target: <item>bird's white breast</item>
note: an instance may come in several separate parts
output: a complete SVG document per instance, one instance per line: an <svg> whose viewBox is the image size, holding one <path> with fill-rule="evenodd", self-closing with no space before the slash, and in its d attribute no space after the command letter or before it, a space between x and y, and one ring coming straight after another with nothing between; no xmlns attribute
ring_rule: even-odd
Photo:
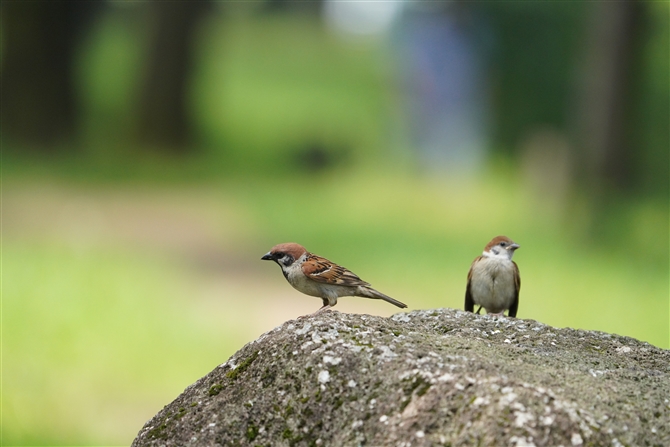
<svg viewBox="0 0 670 447"><path fill-rule="evenodd" d="M337 297L347 295L346 293L338 293L342 287L321 283L311 279L304 274L302 270L302 262L305 258L301 258L288 267L283 267L283 270L289 283L297 290L307 295L324 298L337 299Z"/></svg>
<svg viewBox="0 0 670 447"><path fill-rule="evenodd" d="M489 313L496 313L504 311L510 307L514 299L516 288L514 274L515 269L511 260L492 257L482 257L473 267L472 276L470 286L471 295L475 304L483 306Z"/></svg>

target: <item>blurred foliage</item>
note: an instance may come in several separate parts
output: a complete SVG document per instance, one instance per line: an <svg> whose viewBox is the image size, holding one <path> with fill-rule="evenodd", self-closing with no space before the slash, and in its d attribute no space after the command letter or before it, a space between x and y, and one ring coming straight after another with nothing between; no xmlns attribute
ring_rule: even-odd
<svg viewBox="0 0 670 447"><path fill-rule="evenodd" d="M645 17L645 23L642 52L640 56L640 75L635 86L634 94L636 98L633 130L632 135L638 156L634 168L636 178L640 179L640 187L637 192L669 200L670 180L668 169L670 165L670 130L667 125L670 114L670 83L667 78L670 71L670 56L667 43L670 42L670 4L655 4L651 3Z"/></svg>
<svg viewBox="0 0 670 447"><path fill-rule="evenodd" d="M589 85L585 66L594 55L587 52L589 33L607 7L599 9L588 3L505 3L495 2L474 7L486 20L493 38L481 38L483 47L490 55L494 120L494 150L519 157L524 138L537 127L550 127L569 135L577 163L584 164L586 149L578 134L584 115L579 106L586 88L598 87L598 81ZM624 114L622 135L631 167L631 178L622 190L626 194L646 194L667 200L670 183L667 167L670 163L670 134L667 123L670 112L670 96L668 42L670 38L670 14L667 3L637 3L640 17L629 43L632 48L631 72L617 75L626 78L625 110L621 112L610 108L611 115ZM594 171L586 169L585 176L595 176ZM602 52L613 51L603 47ZM608 193L620 194L621 190Z"/></svg>
<svg viewBox="0 0 670 447"><path fill-rule="evenodd" d="M385 56L372 41L355 46L334 36L312 17L263 15L249 17L245 14L230 19L214 14L199 32L199 44L196 49L197 71L193 77L192 94L189 105L197 131L198 149L191 157L171 159L187 166L175 170L177 176L188 177L189 165L198 171L205 169L212 178L243 170L257 172L273 170L280 166L286 168L305 168L303 160L315 149L324 152L330 162L353 164L361 159L377 160L391 141L385 136L394 108L389 90L392 79ZM170 155L137 146L133 141L133 128L138 112L135 107L143 65L143 38L146 33L140 19L124 8L115 8L101 18L95 32L83 47L78 72L78 84L84 104L84 131L76 155L65 154L49 159L76 174L98 178L122 176L161 177L163 165L151 172L153 163L170 164ZM36 161L31 154L23 155L18 147L8 145L6 154L9 160L32 167Z"/></svg>
<svg viewBox="0 0 670 447"><path fill-rule="evenodd" d="M571 123L571 114L574 113L576 69L584 42L588 3L572 3L534 4L518 3L509 4L496 2L489 5L481 5L477 7L486 18L494 34L493 42L488 44L491 60L493 87L492 98L496 116L494 134L498 149L507 153L518 155L519 146L524 136L536 127L549 126L568 132Z"/></svg>
<svg viewBox="0 0 670 447"><path fill-rule="evenodd" d="M261 264L258 258L276 243L293 240L352 269L381 290L410 304L410 308L462 307L466 270L491 236L506 234L522 245L516 256L523 279L519 316L553 325L602 330L632 336L668 349L669 331L667 144L668 5L653 5L644 56L647 82L640 82L639 166L646 184L634 193L612 197L603 211L595 214L589 194L576 188L565 193L564 202L549 200L520 166L514 146L526 123L565 124L572 55L579 45L580 4L556 18L539 5L518 7L522 23L534 23L511 37L510 45L532 45L528 51L501 58L509 64L497 87L508 112L500 116L501 135L486 166L474 177L421 171L403 144L392 137L404 128L389 49L374 39L341 40L311 15L262 13L251 6L224 9L222 14L212 14L200 30L189 106L196 129L194 152L182 157L138 146L133 139L148 37L142 12L131 5L115 5L101 15L80 50L76 75L83 111L82 131L69 152L37 156L3 140L3 194L5 226L3 237L3 445L129 444L144 422L188 385L275 324L316 309L320 302L292 291L274 266ZM194 244L188 237L178 242L165 228L174 216L163 208L209 227L216 236ZM110 215L121 221L139 219L146 233L131 241L111 232ZM388 315L396 309L345 297L337 306L341 311L368 311ZM555 65L534 65L524 58L553 50L560 54ZM159 237L181 247L176 250L144 244ZM79 213L80 202L95 210L111 200L108 212ZM531 91L551 90L548 97L522 98ZM138 202L122 213L117 203ZM492 4L491 14L511 14ZM141 220L154 209L159 220ZM552 42L534 41L538 32ZM12 216L33 215L13 223Z"/></svg>

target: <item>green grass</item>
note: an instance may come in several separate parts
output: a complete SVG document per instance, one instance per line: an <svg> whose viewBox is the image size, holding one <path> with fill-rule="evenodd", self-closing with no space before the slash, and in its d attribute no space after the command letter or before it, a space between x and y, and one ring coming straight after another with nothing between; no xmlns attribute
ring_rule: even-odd
<svg viewBox="0 0 670 447"><path fill-rule="evenodd" d="M81 248L51 243L10 242L5 240L3 247L3 445L71 444L75 442L95 445L103 443L128 444L145 420L159 409L158 401L172 397L241 346L245 340L236 327L218 325L214 315L204 315L188 303L189 279L178 267L160 258L145 257L131 250L106 247Z"/></svg>

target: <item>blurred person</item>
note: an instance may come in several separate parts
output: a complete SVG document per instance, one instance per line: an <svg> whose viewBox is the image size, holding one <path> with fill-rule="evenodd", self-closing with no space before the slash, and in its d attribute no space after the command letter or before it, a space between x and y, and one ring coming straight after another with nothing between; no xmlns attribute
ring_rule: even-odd
<svg viewBox="0 0 670 447"><path fill-rule="evenodd" d="M473 27L477 18L472 14L467 5L445 4L418 5L408 4L401 18L396 45L399 49L403 91L409 116L410 136L418 152L419 161L422 166L464 173L475 173L483 162L484 149L487 144L487 94L482 64L483 56L477 46Z"/></svg>

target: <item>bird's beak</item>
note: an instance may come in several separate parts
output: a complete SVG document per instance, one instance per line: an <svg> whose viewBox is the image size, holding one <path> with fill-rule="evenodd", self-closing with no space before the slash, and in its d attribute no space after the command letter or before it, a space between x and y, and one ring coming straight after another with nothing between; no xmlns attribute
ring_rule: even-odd
<svg viewBox="0 0 670 447"><path fill-rule="evenodd" d="M513 250L513 251L521 247L517 244L515 243L511 243L507 248L509 250Z"/></svg>
<svg viewBox="0 0 670 447"><path fill-rule="evenodd" d="M262 256L261 260L274 260L274 259L271 253L269 252Z"/></svg>

